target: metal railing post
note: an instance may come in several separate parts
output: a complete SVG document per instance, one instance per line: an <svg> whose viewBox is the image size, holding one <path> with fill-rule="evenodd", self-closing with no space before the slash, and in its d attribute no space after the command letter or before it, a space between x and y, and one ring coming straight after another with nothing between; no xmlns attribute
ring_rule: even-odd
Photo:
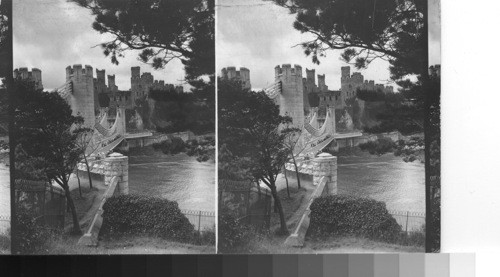
<svg viewBox="0 0 500 277"><path fill-rule="evenodd" d="M198 228L198 233L200 233L201 223L201 213L202 213L200 209L199 213Z"/></svg>
<svg viewBox="0 0 500 277"><path fill-rule="evenodd" d="M406 226L406 230L405 231L407 235L408 233L408 225L409 211L407 211Z"/></svg>

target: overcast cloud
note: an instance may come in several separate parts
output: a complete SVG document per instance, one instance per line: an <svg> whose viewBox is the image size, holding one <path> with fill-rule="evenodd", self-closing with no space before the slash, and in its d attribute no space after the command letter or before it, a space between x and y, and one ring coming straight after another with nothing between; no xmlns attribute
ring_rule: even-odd
<svg viewBox="0 0 500 277"><path fill-rule="evenodd" d="M440 0L430 0L428 8L429 8L429 65L441 64L441 21Z"/></svg>
<svg viewBox="0 0 500 277"><path fill-rule="evenodd" d="M257 89L266 87L274 82L274 66L282 64L300 64L303 69L303 75L305 75L305 69L316 69L316 74L326 74L326 83L332 91L340 89L341 66L348 65L339 59L341 51L329 51L326 56L320 60L320 65L313 64L310 57L306 57L301 47L292 47L311 38L309 35L302 34L293 28L294 15L290 15L287 10L270 3L259 0L219 0L217 10L217 67L218 75L222 68L229 66L246 67L250 70L252 88ZM361 71L365 78L374 80L378 83L386 84L389 79L388 62L377 60L371 64L369 68ZM352 66L351 73L355 71Z"/></svg>
<svg viewBox="0 0 500 277"><path fill-rule="evenodd" d="M14 68L25 67L31 68L36 67L42 70L42 80L45 89L52 89L61 86L65 81L65 68L69 65L77 64L90 65L94 68L94 77L96 69L105 69L107 74L111 75L115 74L116 83L120 90L130 90L130 66L141 66L141 72L151 72L156 80L163 80L167 83L179 85L184 78L183 66L180 61L171 62L162 70L155 70L150 66L137 60L137 51L126 52L119 65L112 64L109 58L105 57L100 46L94 46L111 39L110 35L103 35L92 29L93 18L89 11L74 4L63 0L35 0L31 1L13 1Z"/></svg>

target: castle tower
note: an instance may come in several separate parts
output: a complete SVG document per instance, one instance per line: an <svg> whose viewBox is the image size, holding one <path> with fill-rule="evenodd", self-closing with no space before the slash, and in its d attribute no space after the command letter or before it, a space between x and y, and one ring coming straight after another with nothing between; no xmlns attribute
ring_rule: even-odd
<svg viewBox="0 0 500 277"><path fill-rule="evenodd" d="M245 89L249 89L251 88L250 79L250 70L244 67L241 67L239 73L240 71L240 79L243 85L244 90Z"/></svg>
<svg viewBox="0 0 500 277"><path fill-rule="evenodd" d="M321 75L319 74L317 75L318 81L318 87L320 92L327 92L328 90L328 86L326 86L325 79L325 74Z"/></svg>
<svg viewBox="0 0 500 277"><path fill-rule="evenodd" d="M96 69L96 77L94 80L94 100L96 109L100 109L99 104L98 95L101 93L106 93L106 89L105 76L105 70L102 70Z"/></svg>
<svg viewBox="0 0 500 277"><path fill-rule="evenodd" d="M228 80L236 80L241 82L244 89L251 89L250 76L250 70L242 66L238 72L235 67L226 67L228 68L223 68L221 71L221 78Z"/></svg>
<svg viewBox="0 0 500 277"><path fill-rule="evenodd" d="M350 66L343 66L345 67L341 67L341 83L346 82L350 79Z"/></svg>
<svg viewBox="0 0 500 277"><path fill-rule="evenodd" d="M301 129L304 123L305 116L304 115L304 98L302 74L302 69L300 65L294 65L294 68L289 64L284 64L280 67L279 65L275 67L275 81L281 81L282 87L282 91L279 97L280 114L290 116L292 119L292 124L297 128Z"/></svg>
<svg viewBox="0 0 500 277"><path fill-rule="evenodd" d="M23 68L15 69L14 72L14 78L19 78L25 80L27 80L33 82L36 89L43 89L42 81L41 70L37 68L33 68L32 71L28 71L28 68L24 67Z"/></svg>
<svg viewBox="0 0 500 277"><path fill-rule="evenodd" d="M221 73L221 78L226 79L228 79L227 74L227 70L226 68L222 68Z"/></svg>
<svg viewBox="0 0 500 277"><path fill-rule="evenodd" d="M68 99L74 115L81 115L84 119L84 127L93 128L95 124L94 88L93 77L93 68L87 64L84 69L81 64L77 65L69 66L66 69L66 81L72 81L73 87L73 94Z"/></svg>
<svg viewBox="0 0 500 277"><path fill-rule="evenodd" d="M306 68L306 79L307 83L311 84L315 84L315 69L312 69L310 70Z"/></svg>
<svg viewBox="0 0 500 277"><path fill-rule="evenodd" d="M141 67L137 66L135 67L131 67L131 97L132 107L136 106L135 105L136 100L138 97L141 90L140 68Z"/></svg>
<svg viewBox="0 0 500 277"><path fill-rule="evenodd" d="M115 75L107 75L108 79L108 87L111 92L115 92L118 91L118 87L115 84Z"/></svg>

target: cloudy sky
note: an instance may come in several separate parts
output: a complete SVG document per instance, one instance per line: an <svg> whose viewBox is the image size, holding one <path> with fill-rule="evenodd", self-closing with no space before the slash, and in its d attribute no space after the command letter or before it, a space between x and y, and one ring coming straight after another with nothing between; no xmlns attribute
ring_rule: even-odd
<svg viewBox="0 0 500 277"><path fill-rule="evenodd" d="M429 65L440 64L441 62L441 21L440 0L430 0L428 8L429 10Z"/></svg>
<svg viewBox="0 0 500 277"><path fill-rule="evenodd" d="M228 66L245 67L249 68L252 87L258 89L266 87L274 82L274 69L276 65L288 63L301 65L305 75L305 68L316 69L316 74L326 74L326 83L332 91L340 89L341 66L348 65L340 59L340 51L328 51L326 57L322 58L320 66L313 64L310 57L306 57L301 47L293 46L312 37L301 33L292 28L295 16L288 13L288 11L271 3L260 0L219 0L217 10L217 71ZM388 63L380 59L370 64L368 68L360 71L367 80L373 80L377 83L390 84L389 79ZM435 27L433 38L435 42L431 45L435 48L440 39L440 33ZM436 55L431 55L433 60L436 60ZM356 71L351 65L351 73Z"/></svg>
<svg viewBox="0 0 500 277"><path fill-rule="evenodd" d="M102 48L93 46L111 39L110 35L102 35L92 29L93 18L89 12L73 3L69 3L64 0L33 0L29 1L13 1L14 68L25 67L31 68L36 67L42 70L42 80L45 89L57 88L65 82L65 69L68 65L79 64L88 64L93 66L95 75L95 69L105 69L107 74L116 74L116 83L121 90L130 90L130 66L141 66L141 72L151 72L156 79L179 85L184 76L183 65L178 61L169 63L165 69L156 71L151 67L138 61L136 52L127 52L118 66L111 63L110 59L104 56Z"/></svg>
<svg viewBox="0 0 500 277"><path fill-rule="evenodd" d="M332 91L340 89L341 66L348 65L339 59L341 51L329 51L326 57L322 58L320 66L313 64L310 57L306 57L301 47L292 47L297 44L311 38L295 30L292 26L295 16L289 14L287 10L270 3L259 0L219 0L217 11L217 61L218 73L223 67L232 66L249 68L252 88L263 88L274 82L274 66L282 64L300 64L303 69L303 75L305 75L305 68L316 69L316 74L326 74L326 83ZM371 64L369 68L361 71L365 78L380 83L386 84L389 79L388 62L378 60ZM351 73L355 71L352 66Z"/></svg>

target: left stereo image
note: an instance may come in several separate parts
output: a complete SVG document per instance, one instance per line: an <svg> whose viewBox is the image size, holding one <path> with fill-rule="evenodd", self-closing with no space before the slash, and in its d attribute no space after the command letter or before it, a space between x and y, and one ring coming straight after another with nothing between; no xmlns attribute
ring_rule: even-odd
<svg viewBox="0 0 500 277"><path fill-rule="evenodd" d="M214 0L140 1L104 1L90 0L48 1L34 0L12 2L12 41L13 79L6 84L12 96L11 102L10 150L5 122L5 90L2 86L0 137L1 145L0 184L0 230L4 230L2 214L10 214L9 166L13 168L12 188L15 192L12 214L12 228L6 227L8 236L1 236L1 245L11 240L13 254L188 254L215 253L216 208L215 117L215 73ZM8 157L9 150L14 153L10 165Z"/></svg>

